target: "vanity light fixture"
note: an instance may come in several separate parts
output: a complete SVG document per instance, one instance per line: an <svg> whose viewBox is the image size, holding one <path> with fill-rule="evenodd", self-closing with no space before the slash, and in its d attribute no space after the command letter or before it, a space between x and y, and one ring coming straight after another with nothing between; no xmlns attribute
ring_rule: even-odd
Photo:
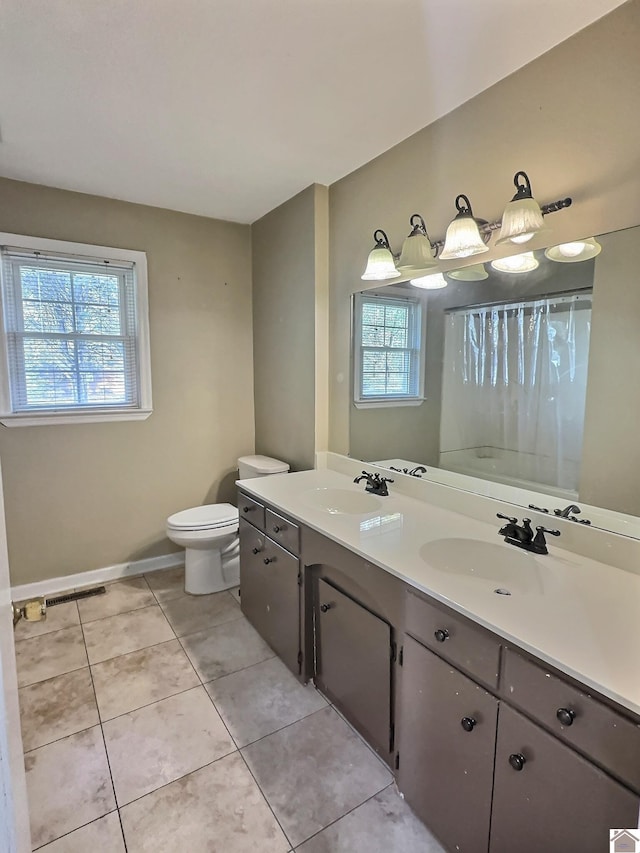
<svg viewBox="0 0 640 853"><path fill-rule="evenodd" d="M486 221L482 220L475 220L470 201L466 195L461 194L456 197L455 203L458 213L448 226L446 234L444 248L440 255L441 260L464 258L489 251L487 244L491 233L485 229ZM483 228L483 234L481 234L479 225Z"/></svg>
<svg viewBox="0 0 640 853"><path fill-rule="evenodd" d="M584 240L571 242L548 248L545 252L545 256L552 261L564 263L576 263L596 257L601 251L602 247L595 238L589 238Z"/></svg>
<svg viewBox="0 0 640 853"><path fill-rule="evenodd" d="M424 289L441 289L447 286L448 283L443 274L439 272L435 272L427 275L415 278L410 280L411 285Z"/></svg>
<svg viewBox="0 0 640 853"><path fill-rule="evenodd" d="M498 271L516 274L529 272L535 270L539 265L539 261L535 258L534 253L530 251L513 256L495 260L491 262L491 266Z"/></svg>
<svg viewBox="0 0 640 853"><path fill-rule="evenodd" d="M386 280L399 277L402 274L397 270L386 233L382 229L377 229L374 233L375 246L369 254L366 268L362 276L362 280Z"/></svg>
<svg viewBox="0 0 640 853"><path fill-rule="evenodd" d="M508 242L519 244L529 241L537 234L550 229L545 228L542 209L537 201L533 198L530 181L526 173L519 170L514 177L514 182L517 192L507 205L503 214L500 234L496 246Z"/></svg>
<svg viewBox="0 0 640 853"><path fill-rule="evenodd" d="M446 274L451 278L462 281L478 281L487 279L489 275L484 266L484 264L476 264L450 271Z"/></svg>
<svg viewBox="0 0 640 853"><path fill-rule="evenodd" d="M435 267L434 247L429 237L423 217L417 213L410 216L410 223L413 229L404 241L398 265L398 269L403 273L417 272Z"/></svg>

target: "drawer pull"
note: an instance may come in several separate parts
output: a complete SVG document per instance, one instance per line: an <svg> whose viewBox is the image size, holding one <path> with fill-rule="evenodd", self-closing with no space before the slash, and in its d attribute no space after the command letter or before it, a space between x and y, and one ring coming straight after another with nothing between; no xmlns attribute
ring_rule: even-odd
<svg viewBox="0 0 640 853"><path fill-rule="evenodd" d="M511 754L509 757L509 763L512 768L517 771L522 771L526 762L525 758L522 754L518 753L519 754Z"/></svg>
<svg viewBox="0 0 640 853"><path fill-rule="evenodd" d="M243 507L243 512L246 513L247 513L255 509L255 507L251 506L247 506Z"/></svg>
<svg viewBox="0 0 640 853"><path fill-rule="evenodd" d="M282 528L278 525L274 525L273 527L273 531L274 533L278 533L281 532Z"/></svg>
<svg viewBox="0 0 640 853"><path fill-rule="evenodd" d="M561 708L556 711L556 716L560 723L564 726L571 726L574 720L575 716L575 710L565 708Z"/></svg>
<svg viewBox="0 0 640 853"><path fill-rule="evenodd" d="M270 563L275 562L275 558L271 557L273 558L266 557L263 561L265 565L269 565Z"/></svg>
<svg viewBox="0 0 640 853"><path fill-rule="evenodd" d="M462 728L467 732L471 732L476 724L476 720L472 718L468 717L463 717L461 721Z"/></svg>
<svg viewBox="0 0 640 853"><path fill-rule="evenodd" d="M255 555L256 555L261 552L260 551L264 550L261 548L255 547L252 549L252 553Z"/></svg>
<svg viewBox="0 0 640 853"><path fill-rule="evenodd" d="M434 633L435 640L441 643L445 642L449 637L449 633L447 629L437 629Z"/></svg>
<svg viewBox="0 0 640 853"><path fill-rule="evenodd" d="M320 607L321 612L326 613L330 608L331 610L331 604L322 604Z"/></svg>

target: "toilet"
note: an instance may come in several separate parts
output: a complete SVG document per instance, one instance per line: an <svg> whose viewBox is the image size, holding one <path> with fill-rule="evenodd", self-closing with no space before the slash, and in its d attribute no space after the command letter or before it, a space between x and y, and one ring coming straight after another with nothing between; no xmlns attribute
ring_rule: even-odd
<svg viewBox="0 0 640 853"><path fill-rule="evenodd" d="M194 595L202 595L222 591L238 585L240 581L238 523L238 509L227 502L190 508L173 514L166 521L166 535L171 541L185 549L185 592ZM289 472L289 465L285 462L261 455L241 456L238 460L239 480L247 479Z"/></svg>

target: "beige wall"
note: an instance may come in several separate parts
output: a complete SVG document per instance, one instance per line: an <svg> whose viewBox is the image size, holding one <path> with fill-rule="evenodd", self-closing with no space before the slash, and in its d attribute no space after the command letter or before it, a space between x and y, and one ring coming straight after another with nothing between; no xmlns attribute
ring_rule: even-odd
<svg viewBox="0 0 640 853"><path fill-rule="evenodd" d="M462 191L470 197L476 215L497 220L513 192L512 177L519 168L528 171L536 197L544 203L571 194L574 206L549 218L557 242L623 228L640 223L640 162L638 143L640 136L640 0L634 0L337 183L330 187L330 449L348 453L351 398L349 343L350 293L362 288L360 278L375 228L385 228L396 251L409 230L409 216L416 211L423 214L433 238L441 238L454 214L454 197ZM640 423L640 390L626 382L628 424ZM625 443L614 451L617 458L636 458L638 442L626 427L617 438ZM599 453L605 467L609 447L602 430L593 432L590 460ZM617 471L628 480L628 493L637 477L637 466ZM390 433L401 425L384 415L382 429ZM596 504L610 499L595 486L590 494ZM498 256L494 241L483 261Z"/></svg>
<svg viewBox="0 0 640 853"><path fill-rule="evenodd" d="M601 241L603 250L596 260L592 328L591 335L582 468L579 495L585 502L640 516L640 386L637 373L640 360L640 227L605 236Z"/></svg>
<svg viewBox="0 0 640 853"><path fill-rule="evenodd" d="M0 231L146 251L148 260L152 374L154 414L144 422L13 428L0 427L0 439L12 584L18 584L92 569L176 550L163 535L168 514L202 502L234 499L234 459L254 449L252 374L250 227L148 207L0 179Z"/></svg>
<svg viewBox="0 0 640 853"><path fill-rule="evenodd" d="M326 387L326 358L323 351L323 328L326 324L327 261L326 256L328 195L326 187L313 185L252 224L254 361L256 437L256 452L285 460L296 470L313 467L317 430L319 442L326 441L326 393L322 386ZM316 395L319 403L318 420L316 425ZM316 363L321 374L316 382Z"/></svg>

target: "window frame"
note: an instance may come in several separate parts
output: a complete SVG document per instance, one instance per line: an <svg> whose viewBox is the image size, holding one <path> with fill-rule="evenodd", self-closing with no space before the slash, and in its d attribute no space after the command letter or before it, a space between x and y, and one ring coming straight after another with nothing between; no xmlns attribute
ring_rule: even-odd
<svg viewBox="0 0 640 853"><path fill-rule="evenodd" d="M354 406L359 409L372 408L413 406L420 406L425 401L426 325L427 318L426 299L420 294L409 293L404 289L386 285L384 292L374 289L359 291L352 294L352 344L351 348L352 366L352 398ZM414 354L416 369L418 374L416 384L418 393L387 395L373 397L363 395L362 382L362 317L363 303L372 299L383 301L404 302L413 306L414 315L412 319L414 341L412 346L408 347ZM419 318L415 317L415 311L419 311ZM417 345L415 339L418 335Z"/></svg>
<svg viewBox="0 0 640 853"><path fill-rule="evenodd" d="M75 263L84 259L89 262L96 261L125 262L133 264L136 327L135 332L135 342L137 362L138 404L134 406L79 406L55 408L37 408L15 411L12 404L5 313L5 264L0 262L0 344L0 424L9 427L146 420L152 413L152 398L147 267L146 252L50 239L0 232L0 247L8 247L72 257Z"/></svg>

